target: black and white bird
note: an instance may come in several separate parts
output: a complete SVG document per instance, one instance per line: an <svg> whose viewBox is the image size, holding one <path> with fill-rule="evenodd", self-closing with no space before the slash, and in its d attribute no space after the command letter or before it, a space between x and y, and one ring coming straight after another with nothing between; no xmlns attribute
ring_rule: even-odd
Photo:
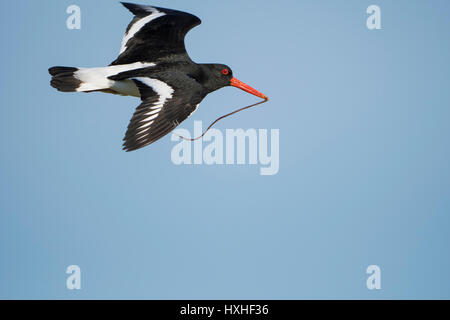
<svg viewBox="0 0 450 320"><path fill-rule="evenodd" d="M220 64L196 64L189 57L185 49L184 38L188 31L201 23L200 19L188 13L151 6L121 3L134 14L134 18L129 25L123 38L119 57L107 67L93 68L52 67L48 70L52 77L51 85L58 90L64 92L100 92L139 97L142 101L133 115L124 139L124 150L129 151L137 150L158 140L170 132L193 113L207 94L226 86L233 86L267 100L267 96L236 79L228 66Z"/></svg>

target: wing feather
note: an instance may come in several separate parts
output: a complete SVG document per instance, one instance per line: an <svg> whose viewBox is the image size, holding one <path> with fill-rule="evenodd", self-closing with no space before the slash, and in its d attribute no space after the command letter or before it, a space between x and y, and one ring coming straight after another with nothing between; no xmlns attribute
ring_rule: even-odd
<svg viewBox="0 0 450 320"><path fill-rule="evenodd" d="M188 31L202 22L199 18L191 14L179 11L157 7L132 4L128 3L121 3L135 15L127 29L123 39L119 57L111 65L127 64L137 62L157 62L169 58L173 60L191 61L185 49L184 39Z"/></svg>
<svg viewBox="0 0 450 320"><path fill-rule="evenodd" d="M170 84L170 80L161 78L152 75L152 79L147 77L131 78L137 85L141 94L142 102L137 108L129 124L125 135L123 149L128 152L136 150L146 146L158 140L166 135L174 129L194 112L205 95L202 88L193 80L184 75L178 75L178 78L172 79L174 84ZM183 87L177 86L176 83L183 83Z"/></svg>

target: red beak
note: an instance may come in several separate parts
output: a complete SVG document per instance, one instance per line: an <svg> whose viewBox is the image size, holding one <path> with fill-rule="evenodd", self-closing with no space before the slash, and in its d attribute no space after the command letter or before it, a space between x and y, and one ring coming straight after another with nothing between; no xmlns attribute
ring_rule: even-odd
<svg viewBox="0 0 450 320"><path fill-rule="evenodd" d="M268 100L270 99L265 95L253 88L246 84L235 78L232 78L230 84L230 85L238 88L254 95L263 99Z"/></svg>

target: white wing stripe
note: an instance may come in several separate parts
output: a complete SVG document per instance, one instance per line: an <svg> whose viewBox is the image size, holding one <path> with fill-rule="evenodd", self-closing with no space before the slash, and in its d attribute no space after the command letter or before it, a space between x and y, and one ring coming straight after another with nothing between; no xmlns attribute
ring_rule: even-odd
<svg viewBox="0 0 450 320"><path fill-rule="evenodd" d="M139 127L139 129L147 127L151 125L158 116L163 107L167 100L171 99L173 95L174 91L172 87L171 87L166 83L157 79L155 79L144 77L136 77L132 80L136 80L151 88L155 92L159 95L159 100L155 103L153 107L151 107L149 112L145 113L146 118L141 121L144 122L151 121L150 123L143 126Z"/></svg>
<svg viewBox="0 0 450 320"><path fill-rule="evenodd" d="M150 121L150 122L139 127L138 128L137 130L139 131L143 131L141 130L148 127L155 121Z"/></svg>
<svg viewBox="0 0 450 320"><path fill-rule="evenodd" d="M159 113L162 108L159 108L155 110L144 114L145 116L149 116L155 114L155 113Z"/></svg>
<svg viewBox="0 0 450 320"><path fill-rule="evenodd" d="M130 39L146 25L155 19L160 17L166 15L166 14L157 10L153 8L150 8L154 10L151 14L135 22L130 29L125 35L122 40L122 44L120 52L121 55L124 51L126 51L127 47L126 45Z"/></svg>
<svg viewBox="0 0 450 320"><path fill-rule="evenodd" d="M166 100L171 99L174 91L172 87L171 87L167 84L157 79L154 79L146 77L136 77L131 79L136 80L140 82L149 87L158 94L160 99L159 100L155 105L159 105L160 109L165 104Z"/></svg>
<svg viewBox="0 0 450 320"><path fill-rule="evenodd" d="M194 110L190 113L188 117L192 116L196 111L198 109L199 105L200 104L197 104Z"/></svg>
<svg viewBox="0 0 450 320"><path fill-rule="evenodd" d="M144 121L149 121L155 119L158 115L160 113L156 114L155 114L146 118Z"/></svg>

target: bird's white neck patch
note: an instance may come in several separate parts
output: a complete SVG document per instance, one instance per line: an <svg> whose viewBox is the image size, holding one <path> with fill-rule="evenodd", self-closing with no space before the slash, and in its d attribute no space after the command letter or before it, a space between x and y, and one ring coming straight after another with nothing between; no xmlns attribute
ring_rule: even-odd
<svg viewBox="0 0 450 320"><path fill-rule="evenodd" d="M141 30L145 25L149 23L155 19L165 15L167 15L163 12L161 12L154 8L149 7L151 8L146 8L146 12L147 10L151 14L143 18L142 18L134 23L129 30L125 35L122 40L122 44L121 48L120 53L121 54L126 51L127 47L126 45L131 38L135 36L135 34Z"/></svg>

